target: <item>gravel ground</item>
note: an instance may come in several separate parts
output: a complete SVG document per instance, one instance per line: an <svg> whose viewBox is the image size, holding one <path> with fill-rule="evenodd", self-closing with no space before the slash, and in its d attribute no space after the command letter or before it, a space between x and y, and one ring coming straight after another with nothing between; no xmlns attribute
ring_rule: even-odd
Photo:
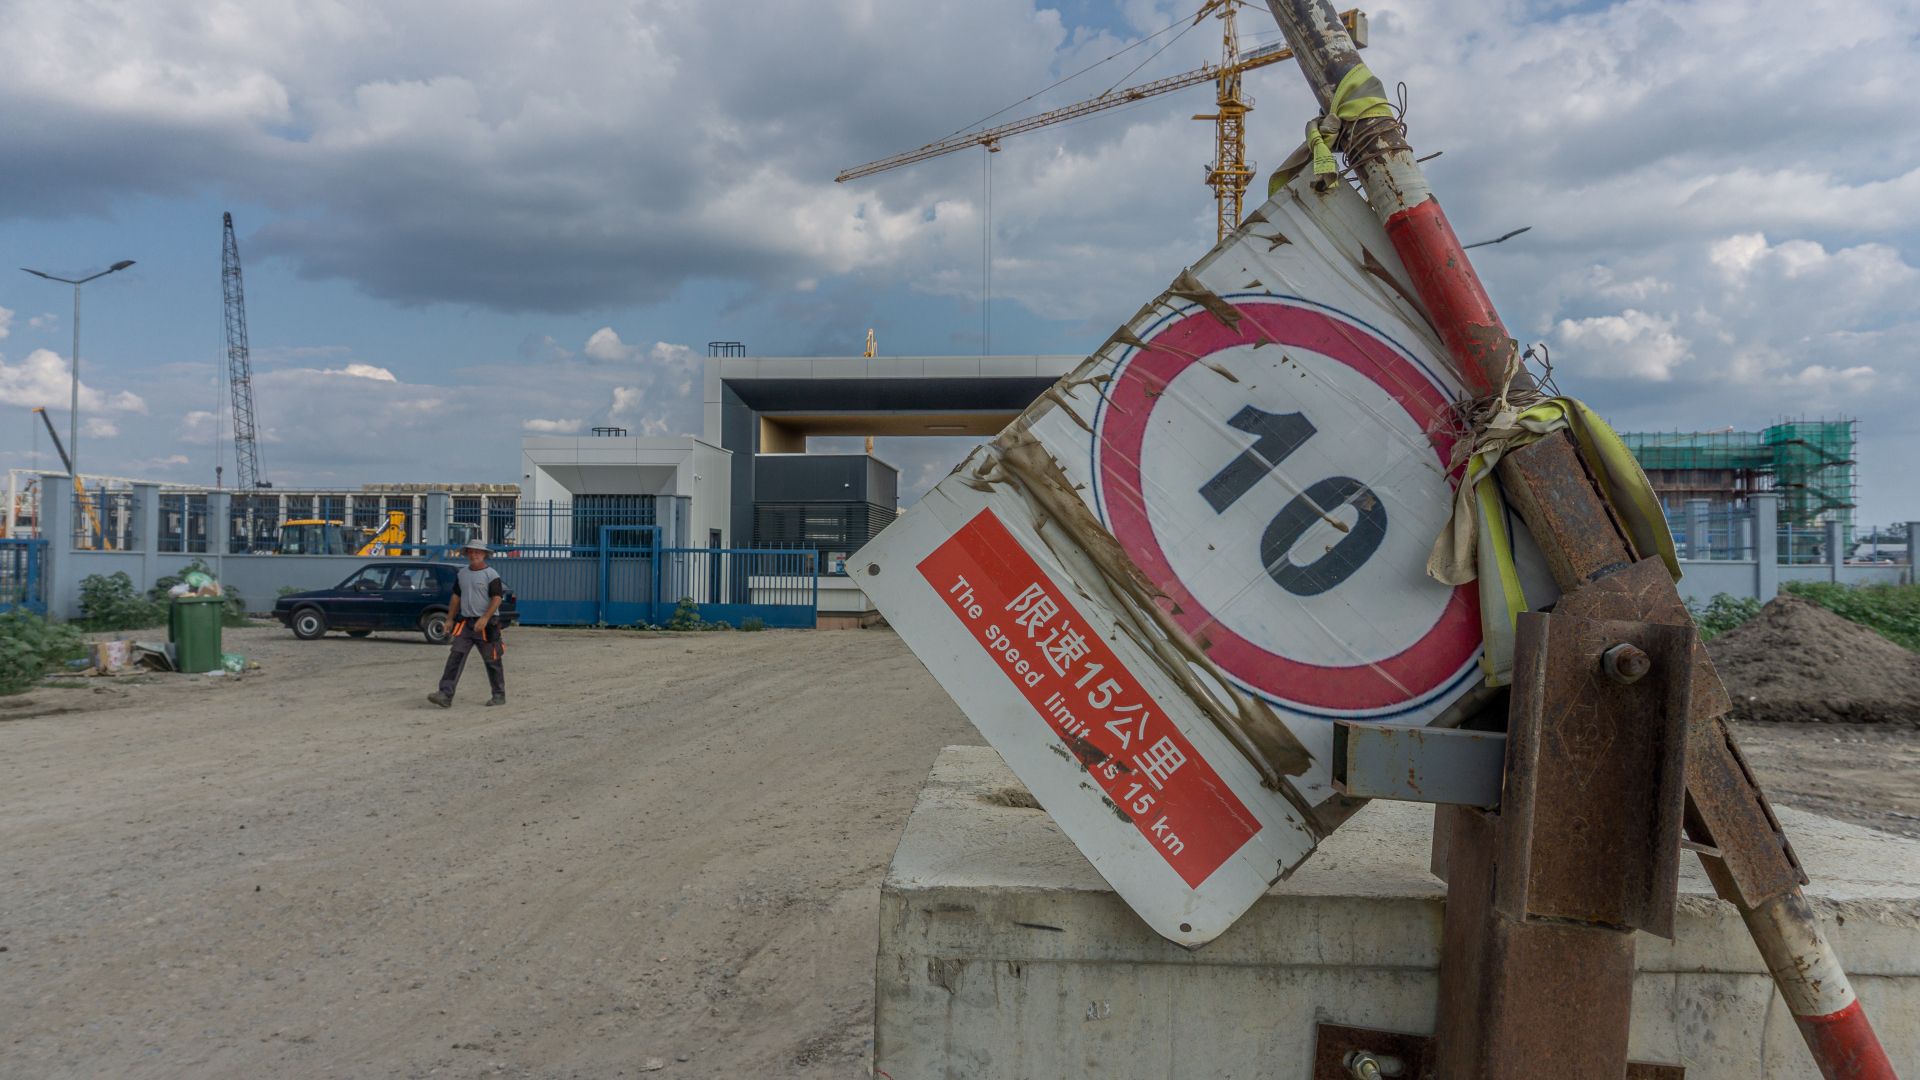
<svg viewBox="0 0 1920 1080"><path fill-rule="evenodd" d="M648 635L549 630L509 632L509 707L486 709L484 671L472 663L454 710L425 703L444 654L411 635L298 643L278 628L229 631L229 645L263 664L241 679L146 675L0 700L0 1075L25 1077L866 1077L878 885L916 791L939 746L981 740L890 631ZM1746 724L1739 734L1776 800L1920 837L1920 731Z"/></svg>
<svg viewBox="0 0 1920 1080"><path fill-rule="evenodd" d="M544 630L508 631L509 707L485 709L485 672L472 662L453 710L425 703L445 653L412 636L298 643L282 630L229 631L229 645L264 665L241 679L151 675L0 700L0 991L0 1076L459 1077L853 1077L867 1075L878 884L918 787L940 746L980 740L891 632L647 635Z"/></svg>

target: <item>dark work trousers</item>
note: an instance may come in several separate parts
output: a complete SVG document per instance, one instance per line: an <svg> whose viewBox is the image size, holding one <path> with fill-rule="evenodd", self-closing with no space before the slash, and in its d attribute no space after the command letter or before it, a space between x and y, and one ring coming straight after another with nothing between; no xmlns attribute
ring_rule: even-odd
<svg viewBox="0 0 1920 1080"><path fill-rule="evenodd" d="M474 618L462 618L454 622L450 651L439 687L440 693L452 698L469 653L477 647L486 668L492 694L496 696L505 696L505 684L503 663L504 643L498 617L490 621L484 631L476 627Z"/></svg>

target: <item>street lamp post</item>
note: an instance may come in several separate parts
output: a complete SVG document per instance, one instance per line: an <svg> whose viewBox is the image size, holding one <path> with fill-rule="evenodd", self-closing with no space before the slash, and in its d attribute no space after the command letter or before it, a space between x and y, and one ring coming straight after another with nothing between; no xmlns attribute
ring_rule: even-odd
<svg viewBox="0 0 1920 1080"><path fill-rule="evenodd" d="M80 279L70 279L23 267L23 271L45 279L72 285L74 293L73 340L70 369L71 377L70 427L68 454L70 472L77 489L79 482L77 439L77 421L79 402L79 389L81 285L135 265L134 260L121 260L105 270Z"/></svg>

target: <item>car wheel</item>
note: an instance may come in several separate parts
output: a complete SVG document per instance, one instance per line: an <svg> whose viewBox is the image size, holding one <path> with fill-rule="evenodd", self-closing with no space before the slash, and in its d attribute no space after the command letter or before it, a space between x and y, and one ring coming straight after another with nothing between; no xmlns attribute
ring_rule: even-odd
<svg viewBox="0 0 1920 1080"><path fill-rule="evenodd" d="M369 637L372 631L368 630L352 630L346 632L349 637L358 639Z"/></svg>
<svg viewBox="0 0 1920 1080"><path fill-rule="evenodd" d="M421 621L421 629L429 643L435 645L446 644L449 639L447 613L437 611L428 613Z"/></svg>
<svg viewBox="0 0 1920 1080"><path fill-rule="evenodd" d="M301 640L312 640L322 637L327 631L327 624L325 616L318 608L306 607L295 612L290 623L294 635Z"/></svg>

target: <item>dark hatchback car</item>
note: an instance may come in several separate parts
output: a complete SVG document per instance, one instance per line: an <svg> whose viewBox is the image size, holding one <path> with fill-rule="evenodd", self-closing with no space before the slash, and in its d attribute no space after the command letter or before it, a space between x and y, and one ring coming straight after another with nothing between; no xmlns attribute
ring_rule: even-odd
<svg viewBox="0 0 1920 1080"><path fill-rule="evenodd" d="M279 598L273 615L303 641L316 639L331 631L343 631L352 637L365 637L375 631L407 631L423 633L429 642L440 645L448 641L447 614L449 601L455 586L456 564L414 561L369 562L335 588L306 591ZM516 599L510 591L504 598L498 614L502 626L512 625L517 619Z"/></svg>

